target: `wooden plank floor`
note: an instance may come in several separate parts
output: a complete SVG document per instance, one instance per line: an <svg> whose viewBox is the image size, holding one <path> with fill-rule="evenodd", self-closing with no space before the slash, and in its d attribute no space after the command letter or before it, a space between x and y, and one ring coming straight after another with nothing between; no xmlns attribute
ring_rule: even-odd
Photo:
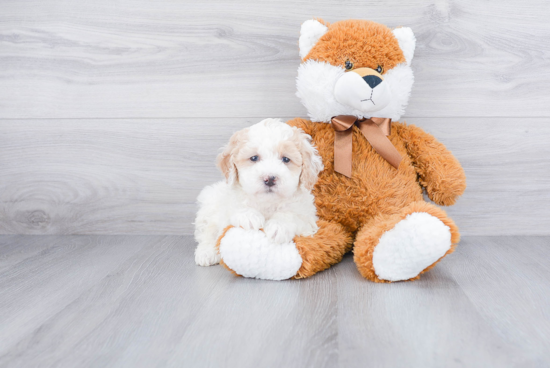
<svg viewBox="0 0 550 368"><path fill-rule="evenodd" d="M550 237L466 237L454 254L443 261L420 281L411 283L375 284L360 278L349 255L340 264L307 280L278 282L236 278L220 267L200 268L193 264L193 240L187 236L41 236L3 235L0 239L0 367L368 367L541 367L550 365L550 269L546 260L550 257Z"/></svg>

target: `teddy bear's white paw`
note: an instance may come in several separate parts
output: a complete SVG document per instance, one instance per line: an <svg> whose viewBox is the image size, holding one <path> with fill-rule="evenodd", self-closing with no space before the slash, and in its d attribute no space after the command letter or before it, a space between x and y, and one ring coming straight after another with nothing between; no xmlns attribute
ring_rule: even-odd
<svg viewBox="0 0 550 368"><path fill-rule="evenodd" d="M265 219L263 215L259 211L252 209L246 209L237 212L231 216L230 221L231 225L235 227L240 227L246 230L258 230L264 227Z"/></svg>
<svg viewBox="0 0 550 368"><path fill-rule="evenodd" d="M281 280L288 279L296 275L302 264L302 259L293 241L280 244L276 244L266 236L263 231L246 230L241 228L230 228L221 240L219 249L221 257L226 265L238 274L245 277L272 280Z"/></svg>
<svg viewBox="0 0 550 368"><path fill-rule="evenodd" d="M427 213L419 212L411 214L396 224L393 228L382 235L373 253L373 265L376 275L381 279L391 281L407 280L414 277L445 255L451 246L451 235L450 228L437 218Z"/></svg>
<svg viewBox="0 0 550 368"><path fill-rule="evenodd" d="M221 258L220 254L217 251L215 247L211 246L203 246L199 245L195 251L195 263L200 266L209 266L217 264L220 262Z"/></svg>
<svg viewBox="0 0 550 368"><path fill-rule="evenodd" d="M268 220L265 226L264 231L268 239L270 239L274 242L278 244L287 243L292 241L295 235L293 229L291 228L283 222L275 220Z"/></svg>

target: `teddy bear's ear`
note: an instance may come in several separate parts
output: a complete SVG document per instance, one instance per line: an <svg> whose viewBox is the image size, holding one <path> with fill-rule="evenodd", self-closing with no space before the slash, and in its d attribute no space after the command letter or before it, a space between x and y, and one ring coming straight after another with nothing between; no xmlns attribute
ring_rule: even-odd
<svg viewBox="0 0 550 368"><path fill-rule="evenodd" d="M322 36L328 31L328 27L317 20L313 19L312 20L308 20L301 25L301 28L299 42L299 54L301 59L304 59L313 47Z"/></svg>
<svg viewBox="0 0 550 368"><path fill-rule="evenodd" d="M393 30L393 34L397 39L400 47L405 57L407 65L411 66L410 65L413 58L416 43L416 39L412 30L408 27L400 27L402 28L397 28Z"/></svg>

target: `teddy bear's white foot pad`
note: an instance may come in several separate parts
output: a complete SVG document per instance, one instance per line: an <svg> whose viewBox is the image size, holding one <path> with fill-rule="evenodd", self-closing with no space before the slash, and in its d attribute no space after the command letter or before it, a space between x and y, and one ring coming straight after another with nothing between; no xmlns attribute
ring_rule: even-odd
<svg viewBox="0 0 550 368"><path fill-rule="evenodd" d="M451 235L450 228L437 218L427 213L420 212L411 214L396 224L393 228L382 235L373 253L373 265L376 275L381 279L391 281L398 281L407 280L414 277L445 255L451 246Z"/></svg>
<svg viewBox="0 0 550 368"><path fill-rule="evenodd" d="M241 228L232 228L225 234L220 243L219 250L222 259L227 266L238 274L249 278L253 278L273 280L281 280L288 279L296 275L302 264L302 259L294 243L290 242L281 244L276 244L266 237L264 232L252 230L245 230Z"/></svg>

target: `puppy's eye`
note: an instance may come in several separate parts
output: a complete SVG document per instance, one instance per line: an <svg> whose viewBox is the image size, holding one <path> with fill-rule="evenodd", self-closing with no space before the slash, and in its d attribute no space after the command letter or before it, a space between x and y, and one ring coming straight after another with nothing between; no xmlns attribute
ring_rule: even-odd
<svg viewBox="0 0 550 368"><path fill-rule="evenodd" d="M255 155L255 156L250 157L250 160L254 162L258 161L259 157Z"/></svg>
<svg viewBox="0 0 550 368"><path fill-rule="evenodd" d="M353 63L348 60L346 60L345 64L345 68L346 70L350 70L353 69Z"/></svg>
<svg viewBox="0 0 550 368"><path fill-rule="evenodd" d="M283 157L282 160L284 163L287 163L291 161L288 157Z"/></svg>
<svg viewBox="0 0 550 368"><path fill-rule="evenodd" d="M377 65L379 66L375 69L377 73L378 72L380 74L384 73L383 72L383 67L379 65Z"/></svg>

